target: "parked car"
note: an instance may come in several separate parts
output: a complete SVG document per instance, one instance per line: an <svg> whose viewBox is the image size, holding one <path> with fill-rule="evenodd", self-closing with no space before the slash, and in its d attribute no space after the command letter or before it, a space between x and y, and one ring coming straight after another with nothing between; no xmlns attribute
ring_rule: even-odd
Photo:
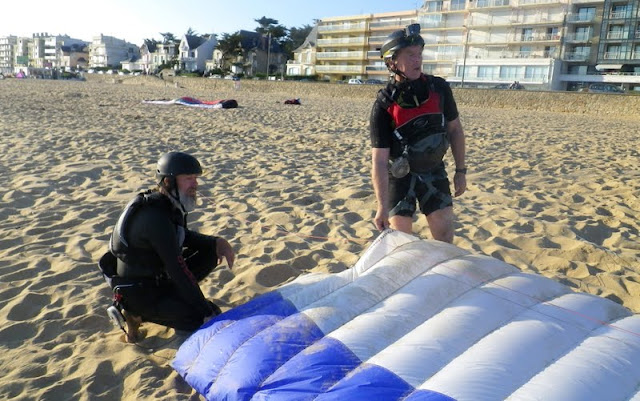
<svg viewBox="0 0 640 401"><path fill-rule="evenodd" d="M383 81L378 79L368 79L363 83L373 85L384 85L386 82Z"/></svg>
<svg viewBox="0 0 640 401"><path fill-rule="evenodd" d="M590 84L588 88L584 88L582 91L586 92L601 93L626 93L623 89L618 86L613 84L599 83Z"/></svg>
<svg viewBox="0 0 640 401"><path fill-rule="evenodd" d="M518 82L508 84L506 83L496 85L492 88L496 89L507 89L522 90L526 88Z"/></svg>
<svg viewBox="0 0 640 401"><path fill-rule="evenodd" d="M362 80L355 78L353 79L349 79L348 84L363 84Z"/></svg>

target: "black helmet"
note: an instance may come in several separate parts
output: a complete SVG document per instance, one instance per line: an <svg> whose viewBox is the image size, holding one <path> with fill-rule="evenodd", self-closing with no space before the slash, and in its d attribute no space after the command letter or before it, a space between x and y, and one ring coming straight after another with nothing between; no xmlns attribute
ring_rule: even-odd
<svg viewBox="0 0 640 401"><path fill-rule="evenodd" d="M166 177L174 177L181 174L195 174L199 175L202 174L202 169L200 164L196 158L184 152L170 152L165 154L158 160L156 174L157 178L161 181Z"/></svg>
<svg viewBox="0 0 640 401"><path fill-rule="evenodd" d="M416 45L423 47L425 43L424 40L420 34L420 25L416 23L408 25L405 30L398 30L391 33L387 38L380 49L381 57L386 61L394 58L397 51L404 48Z"/></svg>

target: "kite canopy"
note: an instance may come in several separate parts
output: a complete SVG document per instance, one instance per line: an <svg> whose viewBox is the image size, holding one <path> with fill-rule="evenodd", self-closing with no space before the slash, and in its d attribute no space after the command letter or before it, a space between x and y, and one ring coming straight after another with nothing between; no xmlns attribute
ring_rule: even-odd
<svg viewBox="0 0 640 401"><path fill-rule="evenodd" d="M303 276L273 292L264 295L219 316L194 333L179 349L172 365L190 385L209 400L430 400L546 400L640 400L640 316L607 299L573 292L567 287L541 276L523 273L514 267L491 257L475 255L449 244L423 240L398 232L387 231L379 237L352 268L337 274L312 274Z"/></svg>

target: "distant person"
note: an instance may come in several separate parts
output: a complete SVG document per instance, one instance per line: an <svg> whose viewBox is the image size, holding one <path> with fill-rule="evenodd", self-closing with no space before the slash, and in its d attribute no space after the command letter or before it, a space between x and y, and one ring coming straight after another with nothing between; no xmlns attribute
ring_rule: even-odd
<svg viewBox="0 0 640 401"><path fill-rule="evenodd" d="M455 165L455 174L453 180L456 198L466 192L465 139L456 104L451 89L444 79L422 73L422 55L424 41L420 34L420 24L411 24L406 29L396 31L389 35L381 49L381 55L392 75L385 89L380 90L370 115L370 130L372 149L372 179L377 202L377 209L373 224L380 230L390 227L411 234L413 216L416 211L416 203L426 217L433 239L451 243L454 237L452 200L449 182L443 160L450 143Z"/></svg>
<svg viewBox="0 0 640 401"><path fill-rule="evenodd" d="M114 291L115 306L126 322L127 342L137 342L141 323L147 321L181 330L193 331L210 318L220 313L220 309L212 302L205 298L198 284L225 258L230 269L234 264L235 254L229 243L223 238L200 234L187 228L187 216L196 206L197 177L203 172L197 158L182 152L171 152L162 156L157 163L158 190L141 193L128 203L115 225L110 241L110 249L100 261L100 265Z"/></svg>

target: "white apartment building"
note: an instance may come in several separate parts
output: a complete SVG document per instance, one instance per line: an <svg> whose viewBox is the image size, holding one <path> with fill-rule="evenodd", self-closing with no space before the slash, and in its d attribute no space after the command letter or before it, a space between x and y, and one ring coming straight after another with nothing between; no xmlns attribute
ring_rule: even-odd
<svg viewBox="0 0 640 401"><path fill-rule="evenodd" d="M347 17L326 18L318 21L315 59L316 58L315 72L322 79L327 79L333 81L355 78L361 79L386 77L388 73L381 59L379 50L385 38L394 30L403 29L409 24L417 22L418 12L415 10L411 11L376 14L370 14Z"/></svg>
<svg viewBox="0 0 640 401"><path fill-rule="evenodd" d="M72 47L81 49L88 46L88 42L79 39L75 39L65 35L52 35L44 37L44 62L43 60L44 67L57 68L64 67L61 57L62 53L61 52L62 47Z"/></svg>
<svg viewBox="0 0 640 401"><path fill-rule="evenodd" d="M90 45L89 56L89 63L90 67L119 67L121 62L129 59L140 57L140 51L137 45L110 36L106 36L102 35L94 37Z"/></svg>
<svg viewBox="0 0 640 401"><path fill-rule="evenodd" d="M319 21L315 50L316 72L321 78L334 81L352 78L386 78L389 72L380 58L379 49L389 33L416 22L420 23L425 45L423 56L423 68L425 72L444 77L453 86L476 87L491 87L518 81L529 89L562 90L576 90L595 82L611 82L631 90L640 90L640 0L427 0L419 10L345 17L326 18ZM304 49L297 49L296 56Z"/></svg>
<svg viewBox="0 0 640 401"><path fill-rule="evenodd" d="M5 37L0 37L0 73L5 74L13 73L14 48L17 42L17 37L13 36L9 36Z"/></svg>

